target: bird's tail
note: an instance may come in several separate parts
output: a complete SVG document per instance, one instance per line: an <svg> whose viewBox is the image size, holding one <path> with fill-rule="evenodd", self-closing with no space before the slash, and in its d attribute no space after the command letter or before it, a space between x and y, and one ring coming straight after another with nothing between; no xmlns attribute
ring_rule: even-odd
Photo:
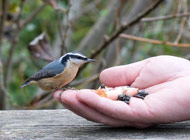
<svg viewBox="0 0 190 140"><path fill-rule="evenodd" d="M22 88L30 84L30 80L28 80L24 82L20 87L21 88Z"/></svg>

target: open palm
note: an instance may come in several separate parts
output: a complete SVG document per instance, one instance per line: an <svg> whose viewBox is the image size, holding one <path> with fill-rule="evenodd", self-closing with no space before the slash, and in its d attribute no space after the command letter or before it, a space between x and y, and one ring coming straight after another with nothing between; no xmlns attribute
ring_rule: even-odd
<svg viewBox="0 0 190 140"><path fill-rule="evenodd" d="M54 97L67 108L79 115L89 120L102 123L106 125L117 126L131 126L144 128L150 126L154 124L181 121L190 119L190 84L190 62L187 60L181 58L169 56L159 56L151 58L135 63L128 65L113 67L105 70L100 74L100 78L101 82L107 86L113 87L120 86L129 85L141 89L145 89L150 95L146 96L144 100L138 98L132 97L129 105L123 102L119 101L113 101L109 99L99 96L92 91L87 89L78 91L74 90L68 90L62 93L60 98L59 94L63 91L57 91Z"/></svg>

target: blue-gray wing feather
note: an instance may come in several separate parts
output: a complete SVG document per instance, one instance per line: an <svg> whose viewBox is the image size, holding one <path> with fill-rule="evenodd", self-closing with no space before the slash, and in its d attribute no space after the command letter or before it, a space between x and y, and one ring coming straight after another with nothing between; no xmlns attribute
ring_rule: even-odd
<svg viewBox="0 0 190 140"><path fill-rule="evenodd" d="M33 76L29 78L29 80L33 80L37 81L44 78L48 78L53 77L59 74L64 71L65 65L60 63L61 62L57 62L59 61L58 59L50 63L44 67L39 71L33 75Z"/></svg>

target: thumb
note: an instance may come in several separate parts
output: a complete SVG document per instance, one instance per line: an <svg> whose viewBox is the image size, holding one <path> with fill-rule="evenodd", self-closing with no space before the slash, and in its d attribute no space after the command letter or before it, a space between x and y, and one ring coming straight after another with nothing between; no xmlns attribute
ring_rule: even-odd
<svg viewBox="0 0 190 140"><path fill-rule="evenodd" d="M107 86L114 87L118 86L122 86L131 85L139 75L140 72L143 68L149 61L151 59L145 59L145 60L134 63L128 65L118 66L106 69L101 72L100 77L101 82Z"/></svg>

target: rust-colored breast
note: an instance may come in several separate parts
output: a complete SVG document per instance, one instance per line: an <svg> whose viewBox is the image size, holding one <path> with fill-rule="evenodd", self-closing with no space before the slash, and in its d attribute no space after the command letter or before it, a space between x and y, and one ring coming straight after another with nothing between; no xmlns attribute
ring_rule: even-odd
<svg viewBox="0 0 190 140"><path fill-rule="evenodd" d="M56 77L46 78L39 80L37 84L38 84L38 86L44 90L52 90L58 88L60 88L66 85L72 81L75 77L78 71L78 66L70 62L70 63L67 64L67 66L61 74L54 76Z"/></svg>

